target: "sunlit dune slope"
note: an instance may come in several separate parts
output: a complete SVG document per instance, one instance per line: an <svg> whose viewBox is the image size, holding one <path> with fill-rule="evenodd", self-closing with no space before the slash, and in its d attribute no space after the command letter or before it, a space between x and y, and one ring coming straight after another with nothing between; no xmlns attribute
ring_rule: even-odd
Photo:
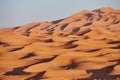
<svg viewBox="0 0 120 80"><path fill-rule="evenodd" d="M120 80L120 9L113 9L109 7L105 7L107 8L102 8L94 10L84 10L73 15L67 18L66 18L59 20L48 22L34 22L29 24L16 27L1 29L0 32L0 80Z"/></svg>

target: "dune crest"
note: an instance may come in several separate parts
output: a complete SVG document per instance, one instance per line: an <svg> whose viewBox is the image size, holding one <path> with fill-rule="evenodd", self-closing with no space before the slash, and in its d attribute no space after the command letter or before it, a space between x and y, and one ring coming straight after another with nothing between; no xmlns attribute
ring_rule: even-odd
<svg viewBox="0 0 120 80"><path fill-rule="evenodd" d="M120 80L120 25L120 9L115 9L108 7L104 8L102 8L94 10L84 10L71 16L70 17L59 20L48 22L35 22L28 24L16 27L10 28L1 29L0 32L0 80Z"/></svg>

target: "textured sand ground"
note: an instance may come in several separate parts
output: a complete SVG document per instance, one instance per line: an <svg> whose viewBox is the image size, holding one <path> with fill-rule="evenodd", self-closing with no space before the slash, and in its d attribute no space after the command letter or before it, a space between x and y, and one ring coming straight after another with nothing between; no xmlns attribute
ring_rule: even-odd
<svg viewBox="0 0 120 80"><path fill-rule="evenodd" d="M100 8L102 9L92 10L94 11L85 10L69 17L64 19L59 20L50 22L42 22L32 23L25 25L20 26L11 28L8 28L0 30L0 80L120 80L120 10L118 9L106 8Z"/></svg>

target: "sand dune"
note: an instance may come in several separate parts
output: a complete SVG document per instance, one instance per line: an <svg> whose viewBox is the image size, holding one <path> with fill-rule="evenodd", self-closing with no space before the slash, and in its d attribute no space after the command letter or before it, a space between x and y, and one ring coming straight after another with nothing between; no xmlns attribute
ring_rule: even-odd
<svg viewBox="0 0 120 80"><path fill-rule="evenodd" d="M120 80L120 10L118 9L114 9L107 7L106 8L102 8L90 11L91 10L84 10L73 15L67 18L59 20L48 22L36 22L16 27L10 28L1 29L0 32L0 80Z"/></svg>

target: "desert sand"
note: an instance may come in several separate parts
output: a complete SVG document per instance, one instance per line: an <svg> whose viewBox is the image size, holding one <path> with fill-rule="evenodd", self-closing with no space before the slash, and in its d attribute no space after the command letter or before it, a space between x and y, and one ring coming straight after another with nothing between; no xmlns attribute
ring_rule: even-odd
<svg viewBox="0 0 120 80"><path fill-rule="evenodd" d="M49 22L35 22L28 24L15 27L6 28L0 30L0 80L120 80L120 9L115 9L108 7L104 7L106 8L102 8L94 10L84 10L73 15L67 18Z"/></svg>

